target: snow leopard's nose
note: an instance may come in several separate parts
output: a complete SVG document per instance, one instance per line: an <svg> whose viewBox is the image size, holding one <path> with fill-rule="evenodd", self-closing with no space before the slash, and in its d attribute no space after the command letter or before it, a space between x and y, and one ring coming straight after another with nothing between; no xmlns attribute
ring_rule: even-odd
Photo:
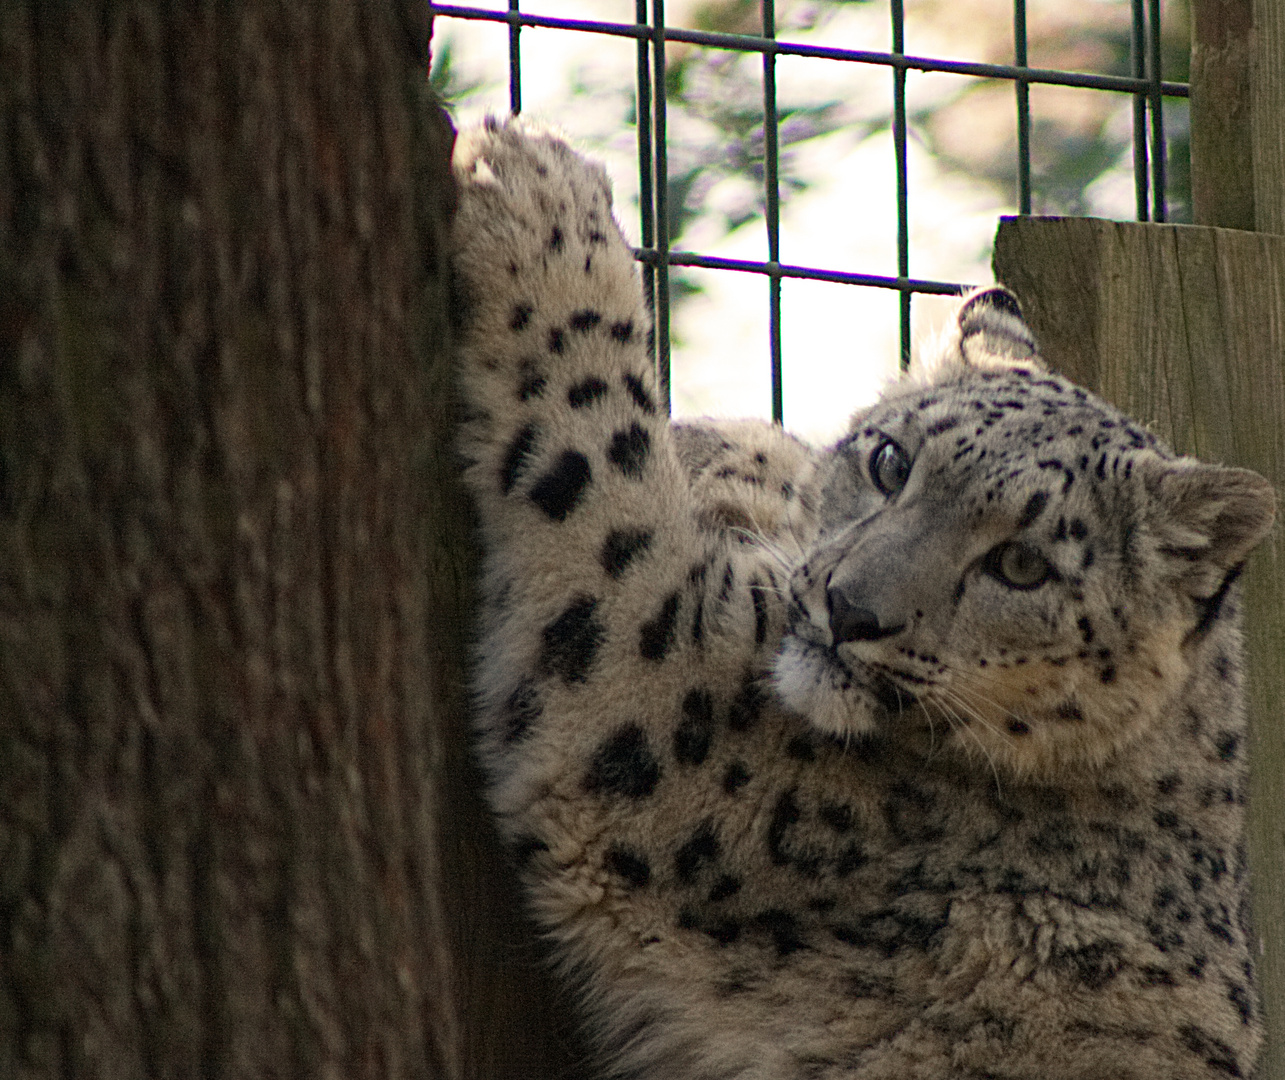
<svg viewBox="0 0 1285 1080"><path fill-rule="evenodd" d="M898 633L904 626L882 626L875 612L865 607L851 603L840 587L832 586L827 589L826 595L830 629L834 646L845 642L878 640Z"/></svg>

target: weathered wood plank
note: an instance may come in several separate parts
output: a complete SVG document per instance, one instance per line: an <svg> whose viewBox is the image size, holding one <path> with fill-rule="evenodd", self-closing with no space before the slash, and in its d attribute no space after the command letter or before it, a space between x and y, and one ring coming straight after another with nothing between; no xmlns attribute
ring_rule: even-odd
<svg viewBox="0 0 1285 1080"><path fill-rule="evenodd" d="M1191 70L1191 170L1194 219L1198 224L1285 234L1285 5L1278 0L1193 0Z"/></svg>
<svg viewBox="0 0 1285 1080"><path fill-rule="evenodd" d="M1211 460L1253 468L1285 491L1285 237L1236 230L1069 219L1009 218L1001 223L993 255L996 278L1016 290L1049 363L1144 421L1178 449ZM1268 1033L1262 1080L1285 1079L1285 722L1285 530L1279 522L1250 562L1245 587L1250 682L1253 770L1250 834L1256 926L1264 949L1260 969Z"/></svg>
<svg viewBox="0 0 1285 1080"><path fill-rule="evenodd" d="M1254 61L1252 81L1253 108L1252 155L1254 179L1256 228L1260 231L1285 234L1285 5L1278 0L1254 0Z"/></svg>
<svg viewBox="0 0 1285 1080"><path fill-rule="evenodd" d="M1199 224L1251 230L1256 228L1254 170L1244 166L1252 160L1253 119L1251 101L1253 88L1254 50L1253 29L1255 0L1194 0L1192 7L1192 40L1190 86L1192 203L1194 219Z"/></svg>

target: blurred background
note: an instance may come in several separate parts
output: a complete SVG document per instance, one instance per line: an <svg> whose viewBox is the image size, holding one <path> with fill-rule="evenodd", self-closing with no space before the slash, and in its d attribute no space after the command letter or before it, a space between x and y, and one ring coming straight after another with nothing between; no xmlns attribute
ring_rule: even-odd
<svg viewBox="0 0 1285 1080"><path fill-rule="evenodd" d="M893 74L889 67L782 55L777 61L781 262L891 276L897 273L896 173L892 129ZM999 215L1017 213L1017 115L1012 81L909 71L906 84L910 276L971 285L991 282L991 245ZM739 259L765 260L762 56L670 42L667 47L669 222L671 249ZM871 400L899 363L899 296L893 290L789 279L783 280L781 335L785 426L816 443L838 437L851 410ZM638 51L630 38L526 26L521 32L522 113L558 126L582 149L604 162L615 183L617 215L631 244L640 244L635 83ZM755 274L674 266L671 271L673 415L771 416L767 279ZM1132 96L1095 89L1030 86L1032 213L1135 219ZM1131 75L1130 0L1027 0L1028 66L1115 75ZM509 33L504 24L437 16L434 25L432 80L460 126L509 109ZM1012 64L1015 50L1013 0L905 0L905 53L943 59ZM777 39L883 51L892 48L889 0L777 0ZM670 0L665 13L666 26L756 35L762 28L759 0ZM1187 100L1164 99L1168 221L1190 221ZM1190 48L1187 0L1161 4L1161 78L1187 82ZM635 0L522 0L523 14L631 23ZM911 351L930 345L952 309L948 299L916 295L911 306ZM482 0L472 6L507 11L506 0Z"/></svg>

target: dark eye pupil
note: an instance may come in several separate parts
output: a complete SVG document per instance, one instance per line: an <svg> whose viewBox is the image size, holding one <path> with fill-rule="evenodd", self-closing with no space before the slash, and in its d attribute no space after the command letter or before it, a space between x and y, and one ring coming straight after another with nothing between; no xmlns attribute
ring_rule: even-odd
<svg viewBox="0 0 1285 1080"><path fill-rule="evenodd" d="M871 464L871 474L875 484L881 492L887 496L894 496L904 487L910 473L910 461L900 447L895 442L887 441L875 450Z"/></svg>

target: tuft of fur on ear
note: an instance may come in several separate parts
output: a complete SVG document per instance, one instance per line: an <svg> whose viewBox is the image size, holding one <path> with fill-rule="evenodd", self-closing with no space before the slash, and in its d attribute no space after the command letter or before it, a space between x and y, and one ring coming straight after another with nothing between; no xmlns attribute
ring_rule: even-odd
<svg viewBox="0 0 1285 1080"><path fill-rule="evenodd" d="M1032 333L1024 321L1017 297L1005 287L997 285L976 289L963 298L953 328L947 332L935 356L927 357L914 374L933 380L941 370L951 365L960 365L974 369L1023 368L1027 370L1045 370Z"/></svg>
<svg viewBox="0 0 1285 1080"><path fill-rule="evenodd" d="M1151 499L1148 514L1158 542L1158 551L1173 561L1177 577L1194 598L1207 599L1219 591L1228 575L1234 572L1271 529L1275 514L1275 491L1268 481L1250 470L1212 465L1187 457L1168 461L1150 455L1137 458L1134 475L1140 475Z"/></svg>

